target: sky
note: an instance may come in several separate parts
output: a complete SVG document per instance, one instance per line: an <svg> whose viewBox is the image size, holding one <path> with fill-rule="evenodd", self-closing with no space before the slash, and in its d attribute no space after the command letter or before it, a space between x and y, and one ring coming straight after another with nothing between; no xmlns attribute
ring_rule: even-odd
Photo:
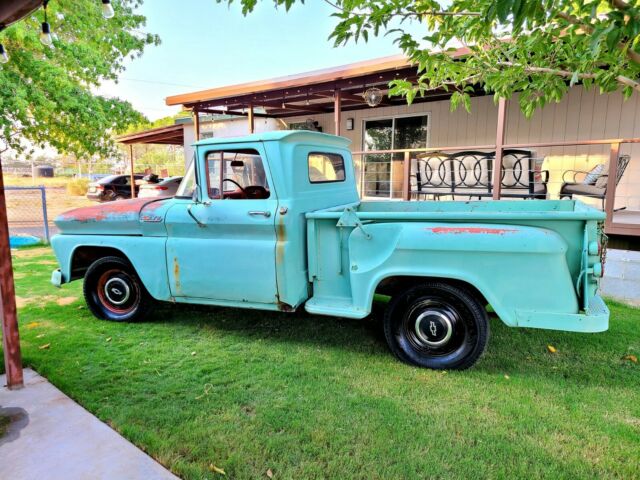
<svg viewBox="0 0 640 480"><path fill-rule="evenodd" d="M177 113L179 108L165 106L166 96L198 90L288 75L401 53L390 37L370 38L368 43L351 44L335 48L328 38L338 20L330 16L335 10L323 0L306 0L305 5L295 4L288 13L283 9L276 9L270 0L262 0L252 14L244 18L237 0L235 5L219 4L212 0L147 0L138 12L147 17L146 31L160 35L161 45L147 47L142 57L128 61L118 83L106 82L99 91L103 95L120 97L131 102L133 106L152 120Z"/></svg>

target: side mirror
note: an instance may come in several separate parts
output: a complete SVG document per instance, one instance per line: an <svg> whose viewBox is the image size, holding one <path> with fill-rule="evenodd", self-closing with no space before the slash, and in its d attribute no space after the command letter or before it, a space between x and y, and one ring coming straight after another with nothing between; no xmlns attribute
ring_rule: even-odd
<svg viewBox="0 0 640 480"><path fill-rule="evenodd" d="M200 203L200 197L199 190L197 186L196 185L192 193L192 201L197 204L198 203Z"/></svg>

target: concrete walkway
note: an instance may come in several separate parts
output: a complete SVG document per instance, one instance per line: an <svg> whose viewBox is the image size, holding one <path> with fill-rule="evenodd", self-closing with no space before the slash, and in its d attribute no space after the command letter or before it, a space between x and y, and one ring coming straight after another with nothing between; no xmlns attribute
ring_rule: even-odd
<svg viewBox="0 0 640 480"><path fill-rule="evenodd" d="M6 380L4 375L0 376L0 433L8 417L10 421L8 431L0 437L0 479L23 480L41 479L56 480L115 479L176 480L177 477L53 386L43 377L28 368L25 372L25 389L10 391L5 387Z"/></svg>

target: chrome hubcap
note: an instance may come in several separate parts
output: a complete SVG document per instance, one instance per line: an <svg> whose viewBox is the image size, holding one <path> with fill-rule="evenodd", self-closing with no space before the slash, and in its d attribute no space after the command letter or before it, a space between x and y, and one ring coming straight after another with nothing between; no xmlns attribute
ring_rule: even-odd
<svg viewBox="0 0 640 480"><path fill-rule="evenodd" d="M123 279L119 278L110 278L106 283L104 287L104 293L106 297L112 304L117 305L121 305L125 303L129 300L131 293L130 287Z"/></svg>
<svg viewBox="0 0 640 480"><path fill-rule="evenodd" d="M438 347L447 343L452 336L453 332L453 327L451 319L441 311L437 310L428 309L417 315L414 326L416 335L420 342L429 347Z"/></svg>

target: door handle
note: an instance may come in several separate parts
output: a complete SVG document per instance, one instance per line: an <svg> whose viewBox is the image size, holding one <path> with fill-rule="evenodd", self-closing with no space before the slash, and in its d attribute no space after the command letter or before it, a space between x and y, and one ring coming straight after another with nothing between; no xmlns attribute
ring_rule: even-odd
<svg viewBox="0 0 640 480"><path fill-rule="evenodd" d="M267 211L250 211L247 213L251 216L265 216L263 217L268 218L271 216L271 212Z"/></svg>

